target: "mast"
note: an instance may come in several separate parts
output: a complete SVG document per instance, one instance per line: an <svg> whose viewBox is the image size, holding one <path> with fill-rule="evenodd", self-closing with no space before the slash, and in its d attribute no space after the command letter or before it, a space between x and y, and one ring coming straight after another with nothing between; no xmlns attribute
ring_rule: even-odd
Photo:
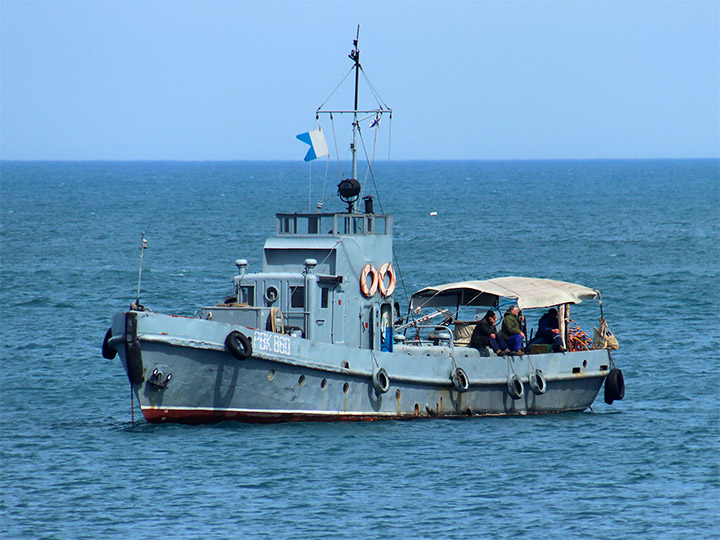
<svg viewBox="0 0 720 540"><path fill-rule="evenodd" d="M349 57L353 62L353 66L336 88L316 110L316 120L322 114L328 114L332 122L333 114L353 114L352 129L352 139L350 146L352 165L351 177L343 179L339 185L338 195L348 206L348 214L353 212L354 204L362 190L357 178L357 147L358 135L362 143L362 134L360 130L360 122L367 120L371 117L375 117L370 124L371 128L377 125L382 115L388 113L392 118L392 110L385 104L372 86L368 81L371 90L378 103L377 108L365 110L359 110L359 76L362 69L359 59L360 55L358 47L360 26L358 24L356 37L353 41L353 48L350 52ZM352 110L332 110L323 108L328 101L347 78L354 68L355 73L354 106ZM372 168L368 162L368 171L372 176ZM341 178L345 175L341 172Z"/></svg>
<svg viewBox="0 0 720 540"><path fill-rule="evenodd" d="M354 98L352 144L351 150L352 158L352 178L357 179L357 168L356 145L356 137L358 126L358 107L359 85L359 74L360 68L358 43L359 37L359 26L358 24L356 39L353 40L354 49L351 52L349 56L355 63L355 83Z"/></svg>

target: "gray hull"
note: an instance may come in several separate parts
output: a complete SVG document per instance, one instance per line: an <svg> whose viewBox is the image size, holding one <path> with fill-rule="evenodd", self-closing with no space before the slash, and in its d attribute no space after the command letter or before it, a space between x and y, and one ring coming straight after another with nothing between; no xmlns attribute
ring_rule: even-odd
<svg viewBox="0 0 720 540"><path fill-rule="evenodd" d="M399 346L391 353L324 343L197 318L178 317L146 312L126 312L115 315L109 345L118 351L145 418L150 422L204 423L231 420L251 422L361 420L539 414L585 410L593 403L609 371L610 361L608 350L601 350L506 357L484 356L474 348L447 346ZM238 359L226 350L225 337L234 330L250 337L253 352L245 359ZM531 390L529 378L535 369L541 370L546 383L544 394ZM450 376L460 367L467 376L466 385L455 384ZM522 383L521 396L509 385L508 381L515 374ZM386 370L387 385L372 381L379 368Z"/></svg>

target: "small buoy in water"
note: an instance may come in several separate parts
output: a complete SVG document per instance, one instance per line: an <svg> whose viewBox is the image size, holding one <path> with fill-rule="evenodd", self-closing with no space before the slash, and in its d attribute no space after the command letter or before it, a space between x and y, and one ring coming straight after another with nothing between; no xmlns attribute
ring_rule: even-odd
<svg viewBox="0 0 720 540"><path fill-rule="evenodd" d="M431 213L430 211L430 216L437 216L437 212L436 211L432 211Z"/></svg>

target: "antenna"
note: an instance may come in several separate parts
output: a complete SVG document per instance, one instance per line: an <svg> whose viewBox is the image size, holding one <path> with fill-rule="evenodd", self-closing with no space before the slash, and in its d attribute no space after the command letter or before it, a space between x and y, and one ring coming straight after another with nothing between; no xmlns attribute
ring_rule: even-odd
<svg viewBox="0 0 720 540"><path fill-rule="evenodd" d="M357 175L356 136L358 128L358 108L359 86L359 72L361 68L359 57L360 57L360 52L358 48L359 34L360 25L358 25L356 38L353 42L354 47L349 56L349 57L354 63L355 77L354 100L352 142L351 146L352 160L352 178L357 179Z"/></svg>
<svg viewBox="0 0 720 540"><path fill-rule="evenodd" d="M141 284L142 266L144 250L148 248L148 244L143 230L141 238L141 247L139 265L138 286L137 291L137 295L135 305L135 309L142 312L143 307L140 303L140 290Z"/></svg>

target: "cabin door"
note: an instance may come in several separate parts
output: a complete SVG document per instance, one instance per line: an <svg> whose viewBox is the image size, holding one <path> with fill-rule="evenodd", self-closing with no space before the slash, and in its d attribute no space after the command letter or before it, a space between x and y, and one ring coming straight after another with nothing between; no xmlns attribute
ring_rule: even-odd
<svg viewBox="0 0 720 540"><path fill-rule="evenodd" d="M374 344L374 319L373 315L374 311L372 304L367 304L362 307L361 328L361 348L366 349L372 349Z"/></svg>
<svg viewBox="0 0 720 540"><path fill-rule="evenodd" d="M331 315L332 321L331 342L335 344L342 344L346 343L345 332L345 306L343 303L343 294L337 289L333 289L330 300L331 302Z"/></svg>

